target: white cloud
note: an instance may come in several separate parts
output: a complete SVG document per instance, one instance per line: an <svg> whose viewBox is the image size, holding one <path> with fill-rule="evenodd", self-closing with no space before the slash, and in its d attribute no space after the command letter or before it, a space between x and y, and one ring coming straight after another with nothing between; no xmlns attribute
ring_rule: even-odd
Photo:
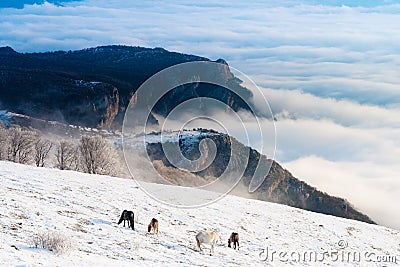
<svg viewBox="0 0 400 267"><path fill-rule="evenodd" d="M400 108L388 108L370 105L364 105L348 100L338 100L331 98L323 98L296 90L292 91L286 90L278 90L262 88L262 91L268 100L272 110L278 120L287 118L300 119L306 118L331 120L341 125L362 128L376 128L380 127L395 128L400 128L400 117L396 115L400 114ZM255 105L263 105L263 103L259 103L260 99L254 99Z"/></svg>
<svg viewBox="0 0 400 267"><path fill-rule="evenodd" d="M308 120L286 120L276 123L277 129L277 159L281 161L288 161L305 156L314 155L333 161L341 161L356 162L361 161L372 162L394 166L398 164L400 155L399 145L400 145L399 129L392 129L388 128L378 129L359 129L351 127L345 127L334 123L330 121L320 121Z"/></svg>
<svg viewBox="0 0 400 267"><path fill-rule="evenodd" d="M348 199L354 206L370 216L374 220L378 223L399 229L400 223L400 215L398 212L398 197L400 193L400 181L397 176L400 171L399 165L391 165L390 167L372 162L340 162L329 161L319 157L313 156L309 156L290 162L285 162L284 165L289 168L294 175L303 179L310 184L323 191Z"/></svg>

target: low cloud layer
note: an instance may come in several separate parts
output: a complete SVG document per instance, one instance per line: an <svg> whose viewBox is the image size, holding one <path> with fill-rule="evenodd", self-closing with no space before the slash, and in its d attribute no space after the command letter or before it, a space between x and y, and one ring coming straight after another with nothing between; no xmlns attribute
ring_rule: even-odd
<svg viewBox="0 0 400 267"><path fill-rule="evenodd" d="M394 228L399 229L400 223L400 214L397 212L398 208L398 197L400 194L400 184L398 176L400 169L397 165L381 165L383 164L367 161L355 162L333 161L329 161L316 156L309 156L290 162L285 162L284 165L295 175L304 179L305 181L323 191L346 198L358 209L369 215L374 220L378 223Z"/></svg>
<svg viewBox="0 0 400 267"><path fill-rule="evenodd" d="M330 120L338 124L345 126L350 126L360 128L400 128L400 117L396 115L400 113L400 108L388 108L381 106L366 104L361 104L351 100L337 100L333 98L323 98L296 90L279 90L262 88L261 90L268 100L271 107L272 111L277 119L303 119L308 118L322 120ZM258 105L262 105L263 101L259 99L252 99Z"/></svg>
<svg viewBox="0 0 400 267"><path fill-rule="evenodd" d="M276 159L298 177L327 192L346 198L378 222L400 229L400 220L396 214L400 188L399 170L400 156L400 77L399 73L400 65L400 1L318 1L314 0L292 1L234 1L168 1L85 0L65 3L61 6L45 3L41 5L27 5L22 9L0 8L0 46L8 45L21 52L79 49L94 46L112 44L122 44L154 47L159 46L171 50L205 56L212 59L225 58L229 64L248 75L257 83L268 100L276 118L277 144ZM264 153L272 155L272 135L264 135L266 147ZM247 120L244 125L250 134L256 136L257 125ZM231 122L229 116L215 112L214 117L225 123ZM269 120L262 120L262 128L271 129L273 123ZM253 138L252 147L260 147L261 140ZM242 126L230 124L231 132L235 136L235 129ZM255 98L256 106L264 103Z"/></svg>

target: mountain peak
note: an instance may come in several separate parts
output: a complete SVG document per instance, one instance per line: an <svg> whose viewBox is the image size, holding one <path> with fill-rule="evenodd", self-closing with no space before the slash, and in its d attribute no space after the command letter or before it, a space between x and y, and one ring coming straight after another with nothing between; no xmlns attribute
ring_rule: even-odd
<svg viewBox="0 0 400 267"><path fill-rule="evenodd" d="M228 66L228 64L224 59L220 58L215 61L217 63L223 64Z"/></svg>
<svg viewBox="0 0 400 267"><path fill-rule="evenodd" d="M9 54L18 54L18 52L17 52L12 48L10 46L6 46L4 47L0 47L0 55Z"/></svg>

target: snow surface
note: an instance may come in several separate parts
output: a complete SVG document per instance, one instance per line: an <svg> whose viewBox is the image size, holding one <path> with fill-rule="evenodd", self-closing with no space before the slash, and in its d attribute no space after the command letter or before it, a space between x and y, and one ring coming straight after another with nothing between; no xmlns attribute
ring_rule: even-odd
<svg viewBox="0 0 400 267"><path fill-rule="evenodd" d="M133 148L147 144L157 143L176 142L180 141L185 142L186 146L198 142L199 137L200 138L210 137L219 133L213 133L208 131L194 130L187 130L185 129L180 131L174 131L168 132L168 131L148 133L149 134L143 134L129 135L126 133L124 134L123 141L121 138L117 138L113 141L117 147L122 145L122 141L128 147Z"/></svg>
<svg viewBox="0 0 400 267"><path fill-rule="evenodd" d="M151 133L146 135L145 137L146 143L157 143L174 142L178 142L179 140L192 139L197 139L203 137L209 137L215 135L215 133L207 132L209 131L191 130L180 130L182 131L163 132Z"/></svg>
<svg viewBox="0 0 400 267"><path fill-rule="evenodd" d="M160 203L148 196L138 188L133 180L21 165L8 162L0 162L0 257L0 265L91 266L234 266L296 266L300 265L313 266L378 266L366 260L377 260L379 256L391 256L391 261L398 260L394 263L377 264L381 266L397 266L400 261L400 232L393 229L306 211L282 205L231 196L227 196L214 204L198 209L178 209ZM72 240L73 246L69 253L57 255L49 250L31 248L31 238L35 233L44 231L57 231L66 235ZM282 262L289 257L279 259L278 253L305 253L309 251L318 253L329 252L362 252L360 263L335 261L331 254L325 257L324 262L294 261ZM214 255L209 255L209 246L202 252L197 251L194 237L198 230L219 230L222 241L215 249ZM136 231L116 224L123 209L133 210L137 218ZM228 248L226 242L232 231L239 232L241 240L239 252ZM147 234L147 225L153 217L158 218L160 231L157 235ZM260 254L264 257L267 246L270 251L276 251L274 261L268 260L262 261ZM172 186L153 184L158 190L173 189ZM349 245L343 250L337 245L341 239ZM363 256L368 251L368 258Z"/></svg>

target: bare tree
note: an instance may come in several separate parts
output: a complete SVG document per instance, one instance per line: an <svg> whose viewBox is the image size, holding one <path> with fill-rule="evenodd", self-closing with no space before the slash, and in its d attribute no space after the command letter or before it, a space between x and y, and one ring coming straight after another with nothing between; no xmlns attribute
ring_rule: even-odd
<svg viewBox="0 0 400 267"><path fill-rule="evenodd" d="M79 145L79 149L81 156L81 164L83 171L92 174L118 175L120 169L119 165L118 156L114 148L107 140L100 136L82 136Z"/></svg>
<svg viewBox="0 0 400 267"><path fill-rule="evenodd" d="M25 164L31 163L34 147L34 143L37 138L37 133L33 131L22 128L18 126L13 126L8 129L7 133L8 137L8 145L6 149L7 151L7 159L14 162Z"/></svg>
<svg viewBox="0 0 400 267"><path fill-rule="evenodd" d="M35 147L34 145L35 151L35 163L37 167L44 167L45 163L45 160L48 158L49 154L50 151L53 146L53 143L50 141L46 139L44 139L38 138L35 143Z"/></svg>
<svg viewBox="0 0 400 267"><path fill-rule="evenodd" d="M65 170L72 169L76 170L78 166L77 167L78 148L73 142L64 140L59 142L56 153L57 167L62 170Z"/></svg>
<svg viewBox="0 0 400 267"><path fill-rule="evenodd" d="M7 155L8 139L8 131L6 128L2 127L1 128L1 123L0 126L0 160L5 160L7 159Z"/></svg>

